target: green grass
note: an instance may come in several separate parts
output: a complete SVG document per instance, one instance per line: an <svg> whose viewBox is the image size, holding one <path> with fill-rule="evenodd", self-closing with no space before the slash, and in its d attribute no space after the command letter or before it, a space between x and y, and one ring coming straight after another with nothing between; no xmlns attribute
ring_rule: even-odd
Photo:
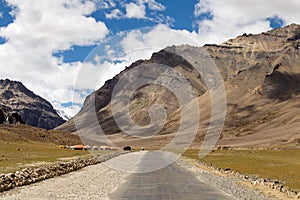
<svg viewBox="0 0 300 200"><path fill-rule="evenodd" d="M0 140L0 174L3 173L13 172L21 169L29 165L47 162L54 162L61 158L73 157L89 155L89 151L77 151L66 149L62 149L58 148L58 145L51 144L47 143L31 142L5 142Z"/></svg>
<svg viewBox="0 0 300 200"><path fill-rule="evenodd" d="M224 168L230 168L234 171L247 175L256 175L262 178L267 178L279 180L283 181L284 185L300 191L300 150L257 150L253 151L245 150L241 151L233 150L225 150L215 151L211 153L203 159L199 159L198 154L200 150L188 150L184 155L190 158L199 160L203 162L211 164L217 167Z"/></svg>

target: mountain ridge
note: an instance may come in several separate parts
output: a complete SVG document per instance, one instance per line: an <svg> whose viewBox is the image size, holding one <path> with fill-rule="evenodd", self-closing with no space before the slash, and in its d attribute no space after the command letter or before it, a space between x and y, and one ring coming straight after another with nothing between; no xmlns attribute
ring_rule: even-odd
<svg viewBox="0 0 300 200"><path fill-rule="evenodd" d="M65 122L57 113L49 102L41 97L35 94L24 86L21 82L17 81L12 81L8 79L0 80L0 107L1 107L11 112L15 112L19 113L26 124L37 127L42 128L48 129L52 129L60 125Z"/></svg>
<svg viewBox="0 0 300 200"><path fill-rule="evenodd" d="M300 25L294 24L285 27L254 35L250 34L245 34L234 39L229 40L219 45L210 44L199 47L206 50L217 66L224 81L227 95L227 115L225 125L219 143L225 145L233 144L247 145L245 138L253 137L249 143L257 145L286 145L297 146L298 135L294 125L300 122L300 118L294 110L298 110L297 106L300 92L300 66ZM151 103L161 103L166 109L168 114L166 124L158 135L149 141L124 135L117 126L111 112L110 103L112 91L121 76L128 71L142 64L158 63L170 66L179 71L190 80L201 104L201 119L198 134L195 140L197 144L202 143L210 118L210 101L204 81L188 62L167 50L172 47L180 56L181 51L193 53L193 47L183 45L170 47L153 54L150 60L141 60L134 63L112 79L107 81L102 87L87 98L82 109L74 118L78 121L85 121L85 125L78 128L91 133L97 129L97 125L89 122L86 118L89 110L95 101L97 117L102 129L109 137L118 142L138 142L150 144L155 141L161 145L168 143L178 128L180 121L180 108L176 102L174 96L164 89L151 86L139 89L131 102L131 115L136 124L145 125L150 122L148 113L141 110L149 110ZM74 119L58 127L61 129L75 132L77 128ZM273 133L285 126L291 131L279 134L272 138ZM269 136L262 142L258 141L262 134Z"/></svg>

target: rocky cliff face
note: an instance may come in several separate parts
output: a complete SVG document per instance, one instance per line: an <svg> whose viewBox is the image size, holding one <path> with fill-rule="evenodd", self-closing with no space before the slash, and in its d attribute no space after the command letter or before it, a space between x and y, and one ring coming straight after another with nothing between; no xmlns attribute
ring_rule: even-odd
<svg viewBox="0 0 300 200"><path fill-rule="evenodd" d="M12 81L7 79L5 80L0 80L0 107L10 112L14 112L19 113L26 124L37 127L48 129L52 129L60 125L65 122L55 111L50 103L44 99L38 96L28 89L20 82Z"/></svg>
<svg viewBox="0 0 300 200"><path fill-rule="evenodd" d="M298 145L300 138L298 131L300 123L300 32L300 25L293 24L283 28L256 35L243 35L218 45L205 45L204 47L217 66L223 78L226 89L227 101L227 115L224 129L221 137L220 144L227 145L276 145ZM201 142L205 134L210 117L210 99L203 78L193 69L193 65L177 55L184 52L195 53L195 47L186 46L172 47L175 54L166 49L154 54L150 60L136 62L111 80L107 81L104 86L87 98L81 111L74 119L78 121L85 121L84 126L78 127L92 133L97 127L94 123L88 123L89 110L95 105L98 121L106 134L111 135L117 134L122 135L112 115L111 108L111 95L119 79L128 71L142 64L157 63L167 65L177 70L189 80L201 106L201 116L199 132L195 143ZM131 98L130 107L130 115L137 125L145 125L150 122L148 110L153 104L160 104L166 109L167 120L159 135L171 135L177 130L180 123L180 108L175 96L169 90L150 84L135 91ZM76 131L73 119L60 127L65 130ZM163 145L168 140L158 136L156 140L148 142L150 145L158 141ZM119 141L120 137L129 139L123 136L111 137ZM130 138L134 141L141 141L141 139ZM143 74L136 74L137 77Z"/></svg>

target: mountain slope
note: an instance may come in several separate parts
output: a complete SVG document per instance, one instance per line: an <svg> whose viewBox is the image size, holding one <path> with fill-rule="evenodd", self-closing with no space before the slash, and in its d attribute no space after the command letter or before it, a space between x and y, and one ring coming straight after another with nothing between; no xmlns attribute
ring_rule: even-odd
<svg viewBox="0 0 300 200"><path fill-rule="evenodd" d="M48 129L52 129L60 125L65 122L57 113L49 102L35 94L31 91L26 88L21 82L13 81L7 79L5 80L0 80L0 107L4 108L10 112L16 112L20 114L27 125Z"/></svg>
<svg viewBox="0 0 300 200"><path fill-rule="evenodd" d="M300 39L300 25L293 24L283 28L256 35L243 35L218 45L205 45L204 47L217 66L224 80L227 98L227 114L225 124L219 144L224 145L247 146L299 146L300 136L298 129L300 122ZM211 101L204 81L197 71L193 70L193 65L177 55L186 52L193 56L198 49L185 45L177 47L171 47L176 54L170 52L168 48L154 54L150 60L136 62L111 80L107 81L105 85L87 98L81 111L70 121L58 128L69 131L84 130L87 135L97 131L99 122L105 133L114 141L125 144L129 142L152 146L162 146L170 141L181 123L180 113L182 111L175 96L168 90L152 84L138 89L131 98L130 105L130 114L135 123L145 127L150 121L148 110L155 104L160 104L166 109L167 119L163 128L157 136L150 138L138 138L124 135L117 126L111 112L111 96L118 81L127 72L142 64L157 63L167 65L178 71L189 80L197 97L201 108L201 115L199 131L195 141L195 145L201 143L208 127L211 111L210 107ZM92 121L90 118L94 109L93 105L95 105L98 121ZM191 114L188 120L192 121L197 112ZM80 127L75 127L74 121L81 123ZM136 78L144 74L135 74ZM170 80L175 77L169 76ZM164 74L168 74L166 69Z"/></svg>

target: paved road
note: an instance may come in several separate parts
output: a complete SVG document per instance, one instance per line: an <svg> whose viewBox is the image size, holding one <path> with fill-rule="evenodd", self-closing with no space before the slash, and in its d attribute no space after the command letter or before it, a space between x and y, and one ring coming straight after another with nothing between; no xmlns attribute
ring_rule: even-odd
<svg viewBox="0 0 300 200"><path fill-rule="evenodd" d="M216 200L220 199L224 200L229 199L236 199L221 191L220 191L210 184L199 180L190 172L183 170L175 163L165 167L157 171L152 171L154 170L158 166L162 166L170 163L170 158L162 153L158 153L149 152L144 154L139 163L137 168L135 169L137 173L132 174L127 177L127 181L120 186L115 192L109 195L110 199L115 200L186 200ZM146 171L151 171L154 172L142 173Z"/></svg>
<svg viewBox="0 0 300 200"><path fill-rule="evenodd" d="M137 152L120 156L103 163L85 168L76 172L46 180L32 185L22 187L0 194L0 199L9 200L43 200L70 199L75 200L80 199L84 200L88 199L99 200L128 200L159 200L161 199L166 200L170 199L175 200L179 199L182 200L202 200L234 199L234 198L220 191L210 184L200 180L191 172L186 171L173 162L174 160L173 154L169 154L157 152ZM158 168L162 169L156 170Z"/></svg>

